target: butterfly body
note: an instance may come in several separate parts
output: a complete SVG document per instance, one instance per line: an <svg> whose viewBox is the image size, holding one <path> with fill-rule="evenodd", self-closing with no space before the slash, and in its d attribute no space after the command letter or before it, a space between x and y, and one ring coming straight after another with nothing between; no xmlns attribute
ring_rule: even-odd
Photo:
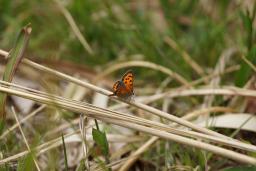
<svg viewBox="0 0 256 171"><path fill-rule="evenodd" d="M109 95L112 96L117 96L123 98L128 98L132 96L133 94L134 96L133 87L133 83L134 77L133 72L129 70L129 71L126 72L122 78L122 80L117 81L113 86L113 94Z"/></svg>

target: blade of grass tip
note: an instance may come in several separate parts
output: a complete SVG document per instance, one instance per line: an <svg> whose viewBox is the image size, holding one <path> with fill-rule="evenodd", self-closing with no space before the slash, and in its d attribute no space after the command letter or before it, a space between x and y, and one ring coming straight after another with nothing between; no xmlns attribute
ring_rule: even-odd
<svg viewBox="0 0 256 171"><path fill-rule="evenodd" d="M67 160L68 162L67 158L66 149L63 133L62 135L62 140L64 153L65 165L65 170L68 171L68 163Z"/></svg>
<svg viewBox="0 0 256 171"><path fill-rule="evenodd" d="M9 54L8 56L9 60L6 66L5 71L3 76L3 80L9 82L11 82L19 64L20 63L23 56L28 45L29 39L32 29L30 25L31 24L28 24L21 30L17 38L13 48ZM7 95L6 93L0 93L0 115L1 125L3 124L6 116L5 115L5 106Z"/></svg>

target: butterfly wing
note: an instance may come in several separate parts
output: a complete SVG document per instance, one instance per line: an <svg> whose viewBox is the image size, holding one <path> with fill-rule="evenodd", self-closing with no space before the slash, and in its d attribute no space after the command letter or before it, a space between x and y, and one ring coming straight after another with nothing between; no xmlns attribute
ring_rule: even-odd
<svg viewBox="0 0 256 171"><path fill-rule="evenodd" d="M132 94L133 96L133 84L134 76L132 71L130 70L126 72L123 76L121 81L117 81L113 86L113 94L109 95L112 96L117 96L122 98L126 98L131 96Z"/></svg>
<svg viewBox="0 0 256 171"><path fill-rule="evenodd" d="M116 81L114 85L113 86L113 93L116 94L119 89L121 81Z"/></svg>
<svg viewBox="0 0 256 171"><path fill-rule="evenodd" d="M128 71L124 74L122 78L122 82L123 82L128 92L128 94L132 95L133 93L133 87L134 75L132 71L130 70Z"/></svg>

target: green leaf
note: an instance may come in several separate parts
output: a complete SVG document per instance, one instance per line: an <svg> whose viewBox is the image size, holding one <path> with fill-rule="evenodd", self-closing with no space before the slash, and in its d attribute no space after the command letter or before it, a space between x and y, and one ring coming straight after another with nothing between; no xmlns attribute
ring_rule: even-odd
<svg viewBox="0 0 256 171"><path fill-rule="evenodd" d="M234 167L221 170L224 171L255 171L256 169L255 165L254 167L245 166L243 167Z"/></svg>
<svg viewBox="0 0 256 171"><path fill-rule="evenodd" d="M35 170L36 169L34 163L33 159L33 155L34 154L30 153L23 158L19 160L18 164L17 171L32 170Z"/></svg>
<svg viewBox="0 0 256 171"><path fill-rule="evenodd" d="M8 63L7 63L3 77L3 81L11 82L19 64L20 63L23 56L24 56L25 50L27 47L31 31L33 30L31 29L30 24L26 26L20 31L13 48L9 54L8 57ZM5 104L7 96L7 94L5 93L0 93L0 120L4 120L5 118Z"/></svg>
<svg viewBox="0 0 256 171"><path fill-rule="evenodd" d="M93 138L96 143L100 148L102 152L105 156L107 156L109 152L108 142L106 137L106 133L104 132L100 132L102 131L93 128L92 132Z"/></svg>

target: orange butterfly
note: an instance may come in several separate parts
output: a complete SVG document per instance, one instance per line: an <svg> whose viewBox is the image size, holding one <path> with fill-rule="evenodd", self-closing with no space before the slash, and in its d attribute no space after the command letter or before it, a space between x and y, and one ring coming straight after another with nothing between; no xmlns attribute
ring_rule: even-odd
<svg viewBox="0 0 256 171"><path fill-rule="evenodd" d="M134 75L132 71L130 70L128 70L123 76L121 81L117 81L113 86L113 94L109 95L112 96L117 96L123 98L128 98L132 96L133 95L134 95L133 89L133 85Z"/></svg>

